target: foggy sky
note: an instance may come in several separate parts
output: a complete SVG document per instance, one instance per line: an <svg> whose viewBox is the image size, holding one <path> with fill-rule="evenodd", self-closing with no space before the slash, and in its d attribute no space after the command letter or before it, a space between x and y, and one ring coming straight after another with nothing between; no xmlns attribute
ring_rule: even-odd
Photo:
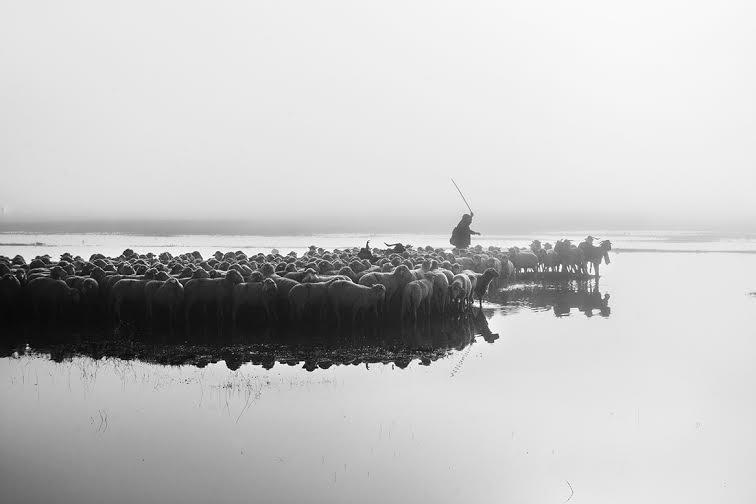
<svg viewBox="0 0 756 504"><path fill-rule="evenodd" d="M564 228L654 226L702 227L747 226L756 222L756 3L745 1L516 1L423 2L289 1L199 2L193 0L4 2L0 1L0 199L6 222L30 220L233 220L268 226L301 226L316 231L378 231L402 225L404 231L451 229L466 209L448 178L456 178L476 212L474 228L492 234L527 225Z"/></svg>

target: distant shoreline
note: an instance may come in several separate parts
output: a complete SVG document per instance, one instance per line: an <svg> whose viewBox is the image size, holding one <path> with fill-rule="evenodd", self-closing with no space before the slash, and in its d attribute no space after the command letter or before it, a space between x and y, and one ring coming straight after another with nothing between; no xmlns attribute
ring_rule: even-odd
<svg viewBox="0 0 756 504"><path fill-rule="evenodd" d="M182 236L244 236L277 237L285 236L296 237L331 236L374 236L378 237L407 236L443 236L449 234L451 230L431 231L352 231L335 230L319 231L285 231L238 230L228 231L220 230L192 231L134 230L119 230L115 231L68 229L4 229L0 226L0 235L100 235L123 236L173 237ZM647 236L656 239L667 238L671 241L691 242L700 241L707 241L720 238L756 239L756 232L748 231L726 231L691 229L621 229L615 230L598 228L548 229L540 229L524 230L512 229L508 232L482 233L483 238L509 237L516 236L530 237L542 235L557 235L566 237L585 234L604 235L616 238L620 236L631 236L637 238Z"/></svg>
<svg viewBox="0 0 756 504"><path fill-rule="evenodd" d="M7 234L31 235L36 234L60 235L65 234L89 234L139 236L158 236L227 235L272 237L277 236L310 236L333 235L366 236L429 235L449 235L458 218L435 217L426 222L421 222L409 215L406 220L394 218L369 220L364 222L350 223L325 218L283 222L211 219L121 220L117 219L69 220L0 220L0 235ZM668 234L694 240L698 237L714 238L739 237L756 239L756 229L741 223L732 223L726 226L703 225L693 228L656 223L656 228L650 223L640 224L621 221L611 222L582 219L556 220L550 223L523 219L505 220L494 218L481 223L482 229L474 228L485 236L577 235L583 233L598 236L602 233L617 236L622 234L635 235L653 234L658 235Z"/></svg>
<svg viewBox="0 0 756 504"><path fill-rule="evenodd" d="M633 253L671 253L694 254L756 254L756 250L740 249L724 249L720 250L702 249L676 249L646 248L614 247L611 252L612 254ZM41 248L56 248L70 246L74 245L56 244L49 244L41 242L27 243L10 243L0 242L0 247L18 247ZM194 247L199 247L204 245L194 244L158 244L136 245L129 245L135 247L150 247L156 249L164 249ZM238 249L261 248L260 244L235 244L231 245L223 243L223 247ZM278 247L275 245L265 244L266 247ZM121 236L130 236L123 234L118 234Z"/></svg>

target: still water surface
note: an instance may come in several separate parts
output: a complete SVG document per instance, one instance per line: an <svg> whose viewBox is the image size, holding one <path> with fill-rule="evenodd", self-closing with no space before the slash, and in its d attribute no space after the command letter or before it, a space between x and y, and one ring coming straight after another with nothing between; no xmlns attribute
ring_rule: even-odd
<svg viewBox="0 0 756 504"><path fill-rule="evenodd" d="M57 363L42 355L29 354L0 358L0 483L4 502L506 502L529 503L684 502L753 502L756 497L756 392L756 297L756 255L731 253L634 252L613 254L599 285L513 285L492 294L483 309L490 329L500 337L491 343L478 336L473 343L425 366L415 359L404 370L393 364L342 365L311 371L278 363L270 369L248 363L233 371L222 361L199 368L80 356ZM609 293L609 311L577 309ZM29 258L34 253L13 249Z"/></svg>

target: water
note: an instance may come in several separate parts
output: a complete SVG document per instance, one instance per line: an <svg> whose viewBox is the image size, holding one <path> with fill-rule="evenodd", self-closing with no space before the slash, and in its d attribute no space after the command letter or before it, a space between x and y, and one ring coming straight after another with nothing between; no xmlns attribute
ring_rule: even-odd
<svg viewBox="0 0 756 504"><path fill-rule="evenodd" d="M391 502L574 502L753 502L756 492L752 469L756 464L755 330L756 255L717 250L755 250L752 239L707 237L687 240L627 234L612 241L644 252L613 254L599 285L513 285L493 294L483 306L489 329L500 336L490 344L481 336L425 366L414 358L404 370L395 364L337 365L312 371L279 363L269 369L248 362L233 372L222 360L201 368L79 356L59 362L31 353L0 358L0 447L0 478L5 502L149 502ZM238 241L236 237L196 238L149 238L158 243L212 252L242 245L302 249L311 242L327 247L352 245L361 236ZM0 254L30 256L62 245L83 256L88 244L77 250L78 236L44 237L45 247L2 246ZM136 243L138 237L88 236L94 245L120 252ZM594 302L609 293L608 311L566 308ZM709 253L659 252L660 248L705 251ZM515 245L530 237L511 237Z"/></svg>
<svg viewBox="0 0 756 504"><path fill-rule="evenodd" d="M206 258L218 250L227 251L242 250L246 253L270 252L274 247L284 254L292 250L302 254L312 244L328 249L362 246L370 239L372 247L383 246L384 242L394 243L398 242L449 248L448 235L361 235L351 234L299 236L217 235L179 235L169 236L102 234L49 234L27 233L0 233L0 255L12 256L19 254L29 258L39 254L47 254L56 259L65 251L86 258L95 253L101 253L110 256L120 255L127 247L139 253L167 251L175 255L196 250ZM565 234L553 232L528 235L487 235L475 237L474 243L486 247L490 245L526 245L535 239L554 242L558 239L568 237L577 242L589 234L602 239L611 239L614 252L636 251L661 252L725 252L756 253L756 233L729 234L706 232L659 231L633 232L607 232L583 231Z"/></svg>

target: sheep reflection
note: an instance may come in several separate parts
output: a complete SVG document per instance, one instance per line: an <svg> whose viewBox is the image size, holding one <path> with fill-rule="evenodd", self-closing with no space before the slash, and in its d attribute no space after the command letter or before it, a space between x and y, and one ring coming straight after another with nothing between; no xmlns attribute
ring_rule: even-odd
<svg viewBox="0 0 756 504"><path fill-rule="evenodd" d="M524 307L539 311L551 310L558 317L569 316L574 308L588 317L597 314L605 318L611 315L611 308L609 304L610 295L607 293L601 294L599 281L564 281L559 282L532 284L521 284L494 290L489 293L489 300L496 303L515 308Z"/></svg>
<svg viewBox="0 0 756 504"><path fill-rule="evenodd" d="M403 370L414 361L427 365L475 342L478 335L482 335L486 341L493 342L497 336L491 334L486 316L481 312L443 320L435 320L410 328L402 326L386 327L361 327L349 329L290 327L262 328L258 331L242 331L202 332L188 339L176 340L170 331L132 334L133 338L115 339L107 332L73 332L62 329L52 333L44 331L13 331L17 338L10 338L3 346L3 353L8 355L30 353L47 356L58 363L82 355L98 360L107 357L129 360L135 359L156 364L205 366L222 360L229 369L235 370L247 363L267 369L280 365L298 366L307 371L327 369L333 366L352 365L390 364Z"/></svg>

